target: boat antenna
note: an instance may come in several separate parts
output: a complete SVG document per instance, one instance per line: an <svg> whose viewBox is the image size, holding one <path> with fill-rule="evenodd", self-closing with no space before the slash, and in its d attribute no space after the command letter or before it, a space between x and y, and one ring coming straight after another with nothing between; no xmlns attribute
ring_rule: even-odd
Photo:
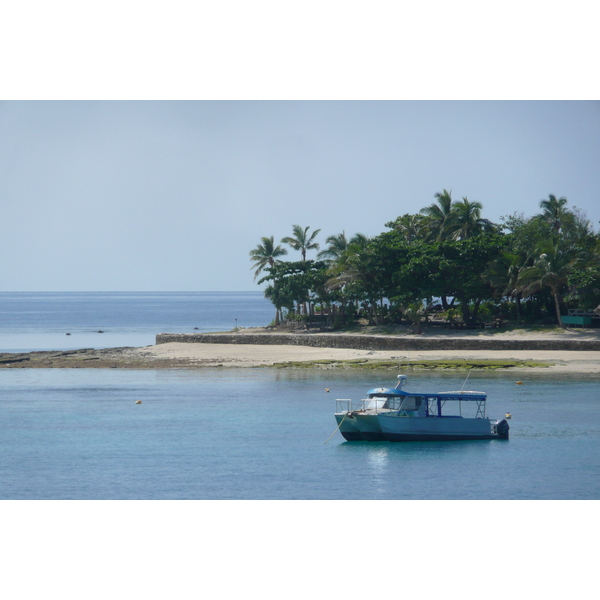
<svg viewBox="0 0 600 600"><path fill-rule="evenodd" d="M467 376L460 391L463 392L468 379L469 379L470 373L471 370L469 369Z"/></svg>
<svg viewBox="0 0 600 600"><path fill-rule="evenodd" d="M406 382L406 377L407 376L400 374L397 376L398 382L395 387L397 389L402 389L403 384Z"/></svg>

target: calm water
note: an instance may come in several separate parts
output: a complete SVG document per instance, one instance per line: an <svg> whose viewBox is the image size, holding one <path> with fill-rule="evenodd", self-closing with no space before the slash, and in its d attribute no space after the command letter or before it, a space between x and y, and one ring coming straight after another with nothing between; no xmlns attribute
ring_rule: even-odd
<svg viewBox="0 0 600 600"><path fill-rule="evenodd" d="M259 292L165 293L0 293L0 352L43 350L66 350L82 348L104 348L126 346L140 347L154 344L156 334L163 332L175 333L188 332L230 331L235 327L252 327L268 325L274 317L275 312L271 303Z"/></svg>
<svg viewBox="0 0 600 600"><path fill-rule="evenodd" d="M488 392L488 415L493 418L512 412L510 441L386 443L348 443L337 433L326 443L336 426L333 415L336 397L359 399L371 387L394 384L396 372L245 369L146 371L108 370L13 369L0 371L0 499L600 499L600 378L551 378L545 375L471 374L468 387ZM175 312L185 306L190 313L177 315L183 331L186 320L212 329L209 317L196 314L196 303L183 294L150 301L144 294L137 310L129 310L130 324L124 315L118 329L118 312L113 311L115 333L125 339L130 326L133 340L148 322L168 324L169 302ZM29 326L23 310L17 310L10 334L20 348L19 334L39 345L50 328L65 325L56 294L37 299L29 297L29 306L37 305ZM464 375L408 373L407 389L444 390L462 386ZM259 302L255 296L238 295L238 304L227 294L231 314L248 315ZM89 297L77 308L77 295L67 295L73 314L79 314L79 332L95 328L81 316L87 311ZM127 294L123 305L131 307L132 295ZM220 316L213 323L225 322L231 319ZM112 296L106 304L122 302Z"/></svg>

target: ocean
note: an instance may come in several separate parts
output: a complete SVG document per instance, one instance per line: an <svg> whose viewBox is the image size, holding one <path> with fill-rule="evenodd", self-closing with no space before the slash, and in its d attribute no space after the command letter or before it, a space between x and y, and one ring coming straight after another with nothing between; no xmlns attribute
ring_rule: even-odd
<svg viewBox="0 0 600 600"><path fill-rule="evenodd" d="M130 346L139 347L154 344L156 334L164 332L175 333L193 332L230 331L237 327L243 328L268 325L274 318L275 311L270 301L266 300L261 292L185 292L181 293L163 292L53 293L5 293L0 293L0 352L20 352L42 350L68 350L84 348L104 348Z"/></svg>
<svg viewBox="0 0 600 600"><path fill-rule="evenodd" d="M396 371L240 369L190 370L0 369L0 499L27 500L598 500L600 495L600 378L593 376L472 372L467 387L488 392L487 414L494 419L512 413L510 440L392 443L346 442L335 429L335 398L361 399L369 388L395 385ZM151 345L157 332L224 331L268 324L274 316L273 306L258 293L128 293L0 294L0 351L15 351ZM406 389L438 391L462 387L463 373L409 372Z"/></svg>

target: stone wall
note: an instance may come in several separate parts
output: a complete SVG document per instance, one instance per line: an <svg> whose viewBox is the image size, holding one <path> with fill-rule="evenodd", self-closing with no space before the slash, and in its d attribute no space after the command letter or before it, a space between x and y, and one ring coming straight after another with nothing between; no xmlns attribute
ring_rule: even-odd
<svg viewBox="0 0 600 600"><path fill-rule="evenodd" d="M592 340L516 340L485 338L449 338L441 337L433 338L337 334L333 335L323 334L242 334L234 333L212 334L177 334L161 333L156 336L156 345L173 342L230 344L297 345L327 348L343 348L369 350L557 350L561 351L574 350L600 351L600 341Z"/></svg>

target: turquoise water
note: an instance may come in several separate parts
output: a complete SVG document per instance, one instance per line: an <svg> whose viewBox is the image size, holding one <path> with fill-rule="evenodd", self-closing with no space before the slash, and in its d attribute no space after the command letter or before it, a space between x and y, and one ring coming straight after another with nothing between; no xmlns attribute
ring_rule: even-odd
<svg viewBox="0 0 600 600"><path fill-rule="evenodd" d="M244 369L154 371L25 369L0 371L0 498L8 499L454 499L600 499L600 380L519 375L524 385L515 385L515 375L471 375L468 387L488 391L488 415L493 418L512 412L510 441L384 443L345 442L338 432L325 444L335 429L335 397L360 399L373 386L393 383L394 372ZM443 390L462 386L463 376L444 374L409 374L407 389Z"/></svg>

